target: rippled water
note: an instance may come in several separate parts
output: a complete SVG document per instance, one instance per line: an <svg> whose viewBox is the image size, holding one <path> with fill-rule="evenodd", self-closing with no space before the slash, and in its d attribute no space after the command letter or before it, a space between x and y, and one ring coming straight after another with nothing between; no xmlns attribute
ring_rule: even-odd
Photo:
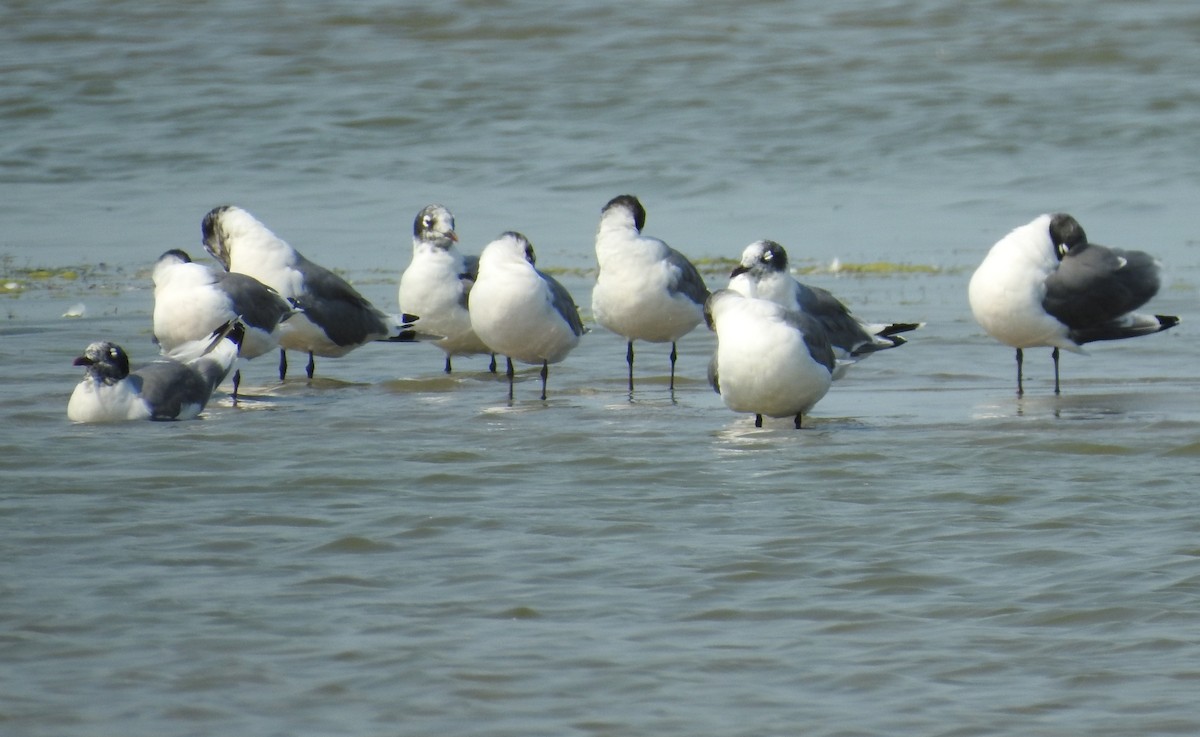
<svg viewBox="0 0 1200 737"><path fill-rule="evenodd" d="M1200 549L1195 505L1200 431L1192 309L1200 280L1193 213L1200 183L1200 10L1188 3L898 1L811 8L795 3L483 3L6 3L0 11L0 251L5 322L0 327L0 557L0 733L19 735L401 734L406 735L1161 735L1200 733ZM459 359L450 378L429 346L373 346L317 364L317 380L274 383L269 362L244 371L251 398L235 408L222 396L198 422L73 426L64 415L81 347L101 336L150 356L150 263L170 246L200 254L199 219L214 204L239 203L315 260L341 270L376 303L393 309L412 216L431 200L453 208L466 251L476 251L500 230L523 230L590 316L591 244L600 205L624 190L639 193L650 213L647 229L698 259L730 258L758 237L782 241L798 265L868 318L926 321L908 345L860 364L815 409L805 431L730 414L703 381L713 336L700 331L682 341L679 386L669 393L663 347L639 346L637 391L625 392L623 342L597 327L550 376L550 400L538 402L536 373L524 371L513 403L480 359ZM1152 250L1168 267L1154 311L1184 317L1175 331L1063 357L1064 395L1055 398L1048 350L1027 351L1025 398L1014 397L1013 352L987 339L971 320L964 295L971 270L999 235L1047 210L1072 211L1096 241ZM832 262L884 265L863 275L830 272ZM723 283L720 263L705 272L711 286Z"/></svg>

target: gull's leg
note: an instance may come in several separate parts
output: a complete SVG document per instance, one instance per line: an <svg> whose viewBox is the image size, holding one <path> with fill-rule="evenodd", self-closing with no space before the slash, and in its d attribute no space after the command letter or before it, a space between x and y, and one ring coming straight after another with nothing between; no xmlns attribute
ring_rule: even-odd
<svg viewBox="0 0 1200 737"><path fill-rule="evenodd" d="M629 340L627 344L627 351L626 358L628 366L628 387L630 392L632 392L634 388L633 368L634 362L634 354L633 341Z"/></svg>
<svg viewBox="0 0 1200 737"><path fill-rule="evenodd" d="M1052 356L1054 364L1054 368L1055 386L1054 390L1056 395L1060 395L1059 367L1060 351L1056 346L1052 352Z"/></svg>

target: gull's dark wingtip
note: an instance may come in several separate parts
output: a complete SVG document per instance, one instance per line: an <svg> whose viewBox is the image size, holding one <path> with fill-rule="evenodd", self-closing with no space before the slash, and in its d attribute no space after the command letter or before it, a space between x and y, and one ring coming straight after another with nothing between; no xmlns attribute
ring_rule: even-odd
<svg viewBox="0 0 1200 737"><path fill-rule="evenodd" d="M430 342L442 340L446 336L430 334L416 329L401 329L397 334L381 339L377 342L401 343L424 342L428 341Z"/></svg>
<svg viewBox="0 0 1200 737"><path fill-rule="evenodd" d="M1159 331L1167 330L1179 324L1180 318L1176 316L1157 315L1153 316L1159 321Z"/></svg>
<svg viewBox="0 0 1200 737"><path fill-rule="evenodd" d="M875 334L882 337L892 337L899 333L908 332L924 327L924 323L894 323L886 326Z"/></svg>

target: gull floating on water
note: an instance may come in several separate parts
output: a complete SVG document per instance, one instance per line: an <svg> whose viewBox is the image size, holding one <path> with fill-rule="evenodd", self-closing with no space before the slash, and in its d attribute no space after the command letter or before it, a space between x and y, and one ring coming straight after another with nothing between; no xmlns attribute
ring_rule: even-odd
<svg viewBox="0 0 1200 737"><path fill-rule="evenodd" d="M74 365L86 367L84 379L75 387L68 403L67 414L70 420L85 423L130 420L181 420L193 418L203 410L217 386L223 381L237 360L244 329L240 320L224 325L207 340L181 344L172 355L161 356L131 373L129 357L121 347L111 342L94 342L74 361Z"/></svg>
<svg viewBox="0 0 1200 737"><path fill-rule="evenodd" d="M546 399L548 364L562 361L577 344L585 330L572 297L564 287L552 277L536 269L533 247L524 235L514 232L506 232L484 248L480 256L478 278L470 292L469 309L473 329L492 352L506 356L510 400L513 395L513 359L530 364L541 364L542 400Z"/></svg>
<svg viewBox="0 0 1200 737"><path fill-rule="evenodd" d="M307 376L312 379L315 365L314 356L340 357L369 342L411 342L422 337L413 329L416 318L411 315L391 316L378 309L341 277L305 257L243 209L231 205L213 208L202 220L203 247L229 271L248 275L273 288L303 311L289 320L289 329L281 337L280 380L286 377L286 350L297 350L308 353Z"/></svg>
<svg viewBox="0 0 1200 737"><path fill-rule="evenodd" d="M170 249L156 261L152 274L154 290L153 330L155 338L164 352L169 354L185 343L203 339L224 324L240 318L246 329L240 353L241 358L250 360L279 347L281 334L297 310L276 291L247 274L217 270L195 262L181 249ZM240 381L240 370L234 369L232 397L236 403Z"/></svg>
<svg viewBox="0 0 1200 737"><path fill-rule="evenodd" d="M833 379L841 378L850 364L861 360L875 352L903 345L907 341L897 334L921 328L922 323L869 324L854 316L848 308L828 291L800 283L789 273L787 253L781 245L771 240L759 240L744 248L739 265L732 270L729 287L747 297L757 297L775 302L789 310L806 314L818 321L825 331L839 361Z"/></svg>
<svg viewBox="0 0 1200 737"><path fill-rule="evenodd" d="M422 209L414 219L412 260L400 278L398 300L402 311L419 315L422 331L444 336L434 344L446 353L444 372L451 373L451 356L489 353L488 349L472 329L468 306L468 296L478 274L478 257L463 255L456 246L458 239L453 215L444 205L432 204ZM494 356L490 369L495 372Z"/></svg>
<svg viewBox="0 0 1200 737"><path fill-rule="evenodd" d="M831 385L836 362L829 340L819 322L806 314L788 310L773 301L745 296L731 289L721 289L711 295L706 305L706 318L717 336L717 349L709 367L709 382L728 407L735 412L754 413L756 426L761 428L764 414L771 417L793 417L796 429L801 428L802 418L827 392Z"/></svg>
<svg viewBox="0 0 1200 737"><path fill-rule="evenodd" d="M1094 341L1113 340L1152 334L1171 328L1180 321L1174 316L1140 314L1133 312L1152 298L1160 288L1160 262L1144 252L1110 248L1089 242L1080 224L1068 214L1043 215L1012 231L993 246L969 283L969 301L974 317L990 336L1016 349L1018 395L1023 393L1022 371L1024 347L1052 347L1056 394L1060 392L1059 377L1060 348L1083 354L1082 345Z"/></svg>
<svg viewBox="0 0 1200 737"><path fill-rule="evenodd" d="M700 274L688 259L662 241L642 234L646 213L640 201L632 195L621 195L609 201L603 208L595 242L599 271L592 297L593 316L601 326L627 339L626 357L629 373L629 390L633 390L634 340L671 344L670 362L671 366L670 389L674 389L676 342L704 320L704 304L710 294Z"/></svg>

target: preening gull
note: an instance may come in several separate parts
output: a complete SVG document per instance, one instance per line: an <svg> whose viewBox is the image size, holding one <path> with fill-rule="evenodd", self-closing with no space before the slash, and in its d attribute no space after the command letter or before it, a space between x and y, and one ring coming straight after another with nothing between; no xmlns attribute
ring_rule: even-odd
<svg viewBox="0 0 1200 737"><path fill-rule="evenodd" d="M1060 348L1083 354L1082 345L1094 341L1113 340L1151 334L1171 328L1180 321L1174 316L1134 313L1157 293L1160 285L1160 262L1144 252L1110 248L1089 242L1080 224L1068 214L1042 215L1010 232L993 246L970 280L968 295L974 317L990 336L1016 349L1018 395L1023 394L1023 348L1043 346L1052 348L1056 394L1060 392L1059 373Z"/></svg>
<svg viewBox="0 0 1200 737"><path fill-rule="evenodd" d="M303 351L308 354L307 376L311 379L314 371L314 356L339 357L371 341L410 342L421 337L413 330L415 317L410 315L391 316L378 309L341 277L305 257L243 209L231 205L213 208L202 220L203 247L229 271L247 274L270 286L303 311L289 320L289 330L279 338L282 349ZM280 380L286 377L286 353L281 349Z"/></svg>
<svg viewBox="0 0 1200 737"><path fill-rule="evenodd" d="M671 342L671 368L670 389L674 389L676 342L704 320L704 305L709 293L699 272L688 259L662 241L642 234L646 213L640 201L632 195L619 195L603 207L595 242L599 271L592 297L593 316L601 326L627 339L626 357L629 373L629 391L633 390L634 340L658 343Z"/></svg>
<svg viewBox="0 0 1200 737"><path fill-rule="evenodd" d="M276 291L248 275L220 270L193 261L185 251L171 248L156 261L152 274L154 289L153 329L156 340L165 353L170 353L185 343L204 339L225 323L240 319L246 329L239 356L247 361L279 347L280 339L296 309ZM235 369L233 376L233 399L237 400L241 370Z"/></svg>
<svg viewBox="0 0 1200 737"><path fill-rule="evenodd" d="M506 356L510 400L513 394L513 359L530 364L541 364L542 393L540 398L545 399L549 364L562 361L577 344L585 330L573 299L561 284L535 267L533 247L524 235L514 232L506 232L485 247L480 256L478 278L470 292L469 309L473 329L492 352Z"/></svg>

